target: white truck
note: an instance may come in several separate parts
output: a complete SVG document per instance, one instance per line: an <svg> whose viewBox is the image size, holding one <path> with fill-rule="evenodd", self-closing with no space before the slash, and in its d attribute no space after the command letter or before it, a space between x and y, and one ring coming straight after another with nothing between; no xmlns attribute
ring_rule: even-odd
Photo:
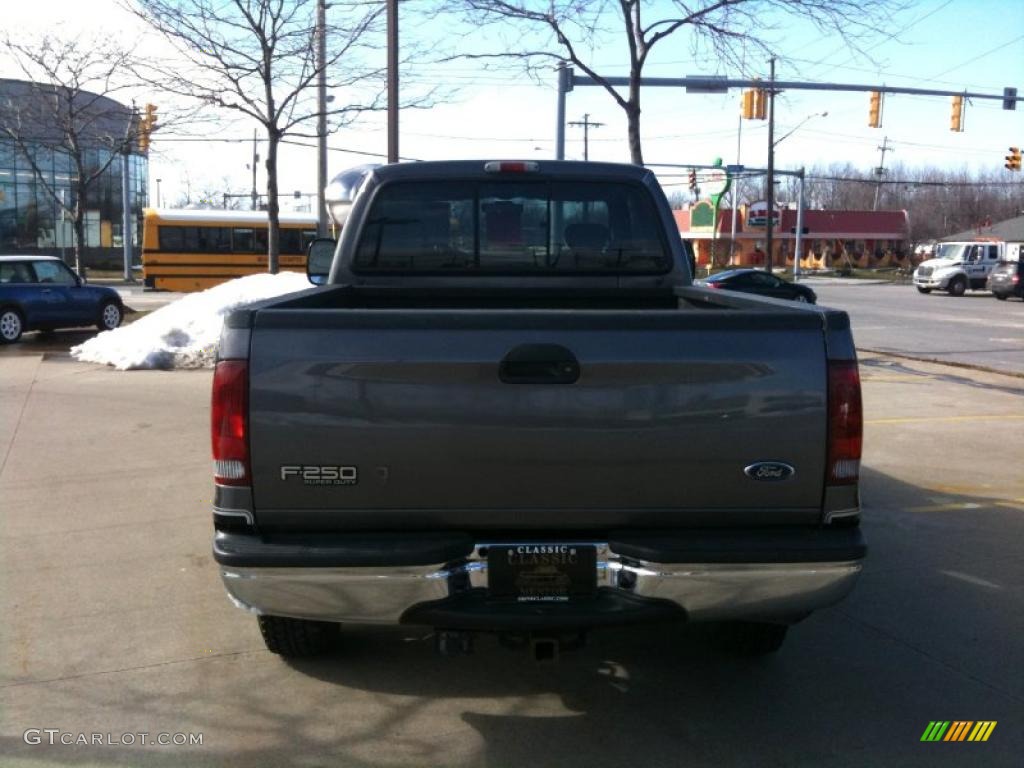
<svg viewBox="0 0 1024 768"><path fill-rule="evenodd" d="M1019 249L1021 244L979 240L975 241L943 242L937 244L934 257L922 262L913 273L913 283L920 293L929 293L933 290L943 290L954 296L962 296L966 290L985 290L987 277L1000 261L1007 260L1009 249Z"/></svg>

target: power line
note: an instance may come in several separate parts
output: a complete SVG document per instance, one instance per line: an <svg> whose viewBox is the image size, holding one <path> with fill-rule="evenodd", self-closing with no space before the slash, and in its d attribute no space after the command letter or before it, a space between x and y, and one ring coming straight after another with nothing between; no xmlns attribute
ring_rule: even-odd
<svg viewBox="0 0 1024 768"><path fill-rule="evenodd" d="M1024 34L999 46L952 67L934 76L927 80L933 80L958 69L968 65L999 51L1024 39Z"/></svg>
<svg viewBox="0 0 1024 768"><path fill-rule="evenodd" d="M931 16L941 11L951 4L954 0L946 0L944 3L905 25L900 29L900 33L904 33ZM874 45L864 49L860 52L866 53L875 50L883 45L891 42L891 38L886 37ZM838 68L853 61L858 57L855 54L847 59L843 64L837 65L833 65L824 71L833 71ZM827 56L814 64L814 66L818 66L825 62Z"/></svg>

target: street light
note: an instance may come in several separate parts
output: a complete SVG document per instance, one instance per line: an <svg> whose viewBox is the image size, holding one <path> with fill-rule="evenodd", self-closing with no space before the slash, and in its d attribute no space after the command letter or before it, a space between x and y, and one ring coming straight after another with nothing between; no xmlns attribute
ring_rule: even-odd
<svg viewBox="0 0 1024 768"><path fill-rule="evenodd" d="M811 119L819 117L826 117L828 114L827 110L819 113L814 113L806 117L787 133L773 143L773 147L777 146L785 139L792 135Z"/></svg>
<svg viewBox="0 0 1024 768"><path fill-rule="evenodd" d="M158 178L156 179L157 191L156 199L157 205L157 209L162 207L161 203L161 199L160 186L162 179Z"/></svg>
<svg viewBox="0 0 1024 768"><path fill-rule="evenodd" d="M788 132L777 140L773 139L774 117L774 89L770 91L768 149L768 165L766 183L767 220L765 237L766 245L766 271L772 273L772 241L773 215L775 210L774 193L774 161L775 147L798 130L810 120L816 117L827 117L828 111L810 114L802 120ZM802 227L803 189L803 168L800 172L801 183L800 192L800 200L798 206L798 225ZM799 262L802 248L798 247L794 255L794 280L798 280L799 272ZM771 58L771 83L775 81L775 59ZM800 236L802 232L797 234L797 246L801 245Z"/></svg>

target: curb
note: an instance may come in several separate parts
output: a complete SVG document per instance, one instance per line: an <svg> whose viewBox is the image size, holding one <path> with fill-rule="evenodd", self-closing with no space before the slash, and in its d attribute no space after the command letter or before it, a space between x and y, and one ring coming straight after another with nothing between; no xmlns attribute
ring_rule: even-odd
<svg viewBox="0 0 1024 768"><path fill-rule="evenodd" d="M862 352L876 355L945 366L1017 378L1024 379L1024 373L1003 370L981 365L939 359L892 352L875 349L856 347L857 352Z"/></svg>

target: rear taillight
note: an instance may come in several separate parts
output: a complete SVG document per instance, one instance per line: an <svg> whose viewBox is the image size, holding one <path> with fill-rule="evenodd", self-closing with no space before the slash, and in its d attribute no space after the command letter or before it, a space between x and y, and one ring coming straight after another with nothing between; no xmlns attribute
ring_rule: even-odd
<svg viewBox="0 0 1024 768"><path fill-rule="evenodd" d="M1011 282L1015 284L1019 283L1020 279L1020 275L1014 274L1011 278Z"/></svg>
<svg viewBox="0 0 1024 768"><path fill-rule="evenodd" d="M247 361L228 360L218 362L215 369L212 394L211 424L212 449L214 464L214 478L216 483L226 485L248 485L250 481L248 437L248 365Z"/></svg>
<svg viewBox="0 0 1024 768"><path fill-rule="evenodd" d="M858 480L862 445L863 419L860 382L857 361L833 360L828 362L828 447L827 484L836 485L856 484Z"/></svg>

